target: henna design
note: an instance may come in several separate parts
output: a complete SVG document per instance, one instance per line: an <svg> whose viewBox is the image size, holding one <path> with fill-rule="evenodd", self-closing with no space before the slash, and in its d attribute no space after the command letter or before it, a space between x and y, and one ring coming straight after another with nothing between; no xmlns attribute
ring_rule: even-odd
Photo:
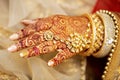
<svg viewBox="0 0 120 80"><path fill-rule="evenodd" d="M12 40L15 40L23 38L28 36L29 35L33 34L34 32L38 32L42 30L47 30L51 28L53 24L52 20L53 22L52 17L47 17L49 18L40 18L33 20L23 20L21 23L25 26L27 27L25 27L16 33L10 36L11 41Z"/></svg>
<svg viewBox="0 0 120 80"><path fill-rule="evenodd" d="M36 45L44 41L45 41L43 37L43 32L37 32L23 39L18 41L18 43L16 43L17 47L18 47L17 50L18 50L28 47Z"/></svg>
<svg viewBox="0 0 120 80"><path fill-rule="evenodd" d="M71 16L56 15L53 17L53 27L51 28L51 32L52 30L54 34L58 36L62 39L66 39L68 36L69 35L72 33L77 32L75 33L84 34L85 33L88 26L88 23L89 21L87 17L77 16L72 17L74 16L69 17Z"/></svg>
<svg viewBox="0 0 120 80"><path fill-rule="evenodd" d="M54 41L46 41L42 43L37 46L32 47L34 48L26 49L28 50L22 53L27 53L28 54L23 57L28 57L26 58L39 55L49 53L55 51L57 49L66 49L66 45L65 44L58 41L57 41L55 45L53 42ZM25 54L23 54L23 55L24 55Z"/></svg>
<svg viewBox="0 0 120 80"><path fill-rule="evenodd" d="M75 17L71 17L69 20L69 22L72 27L75 31L75 32L80 34L84 34L87 29L88 24L89 20L85 17L77 16Z"/></svg>
<svg viewBox="0 0 120 80"><path fill-rule="evenodd" d="M55 51L55 50L57 47L58 46L54 45L52 41L46 41L42 43L37 46L32 47L34 48L27 49L27 51L26 50L25 53L28 52L26 53L28 54L22 57L28 57L26 58L30 57L35 56L42 54L45 54L50 52ZM24 51L23 54L24 55Z"/></svg>
<svg viewBox="0 0 120 80"><path fill-rule="evenodd" d="M16 33L19 35L19 39L27 36L35 32L35 28L34 25L29 25L29 26L22 29L18 32Z"/></svg>
<svg viewBox="0 0 120 80"><path fill-rule="evenodd" d="M48 65L51 66L55 66L59 64L64 60L69 58L77 54L75 53L73 53L68 50L70 49L62 49L64 50L60 50L59 52L53 59L49 60ZM49 65L49 63L50 63L50 64ZM52 63L52 64L51 65L51 63Z"/></svg>
<svg viewBox="0 0 120 80"><path fill-rule="evenodd" d="M52 17L47 17L49 18L43 18L39 20L38 21L36 24L36 31L45 30L47 30L51 28L53 24L53 22Z"/></svg>
<svg viewBox="0 0 120 80"><path fill-rule="evenodd" d="M40 18L36 19L36 22L32 24L26 23L23 24L28 27L26 27L19 32L18 31L19 37L18 39L21 38L16 45L18 49L16 50L18 50L31 46L35 46L20 54L22 55L20 56L25 57L30 57L39 55L48 53L52 51L58 50L59 53L51 60L54 64L48 66L53 66L58 64L62 62L65 59L72 57L72 56L77 54L70 51L64 41L69 37L71 33L79 33L81 36L85 34L88 27L88 23L89 21L87 17L81 16L68 16L60 15L57 15L46 18ZM45 34L46 31L50 31L52 32L51 36L50 36ZM90 27L90 32L87 33L90 34L91 34L91 29ZM52 37L53 33L56 37ZM43 36L46 35L46 37ZM55 38L59 37L58 38L58 39ZM59 41L62 40L63 40L63 41ZM27 38L24 38L25 37Z"/></svg>

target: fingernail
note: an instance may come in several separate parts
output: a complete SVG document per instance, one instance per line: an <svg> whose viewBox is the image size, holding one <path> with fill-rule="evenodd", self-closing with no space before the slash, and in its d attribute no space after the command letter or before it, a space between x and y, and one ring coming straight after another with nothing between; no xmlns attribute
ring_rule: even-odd
<svg viewBox="0 0 120 80"><path fill-rule="evenodd" d="M17 50L17 46L15 45L13 45L9 47L8 50L8 51L13 52Z"/></svg>
<svg viewBox="0 0 120 80"><path fill-rule="evenodd" d="M21 58L22 57L27 57L28 56L28 52L26 51L24 51L19 54Z"/></svg>
<svg viewBox="0 0 120 80"><path fill-rule="evenodd" d="M22 20L21 22L25 24L25 25L32 24L33 24L37 21L29 20Z"/></svg>
<svg viewBox="0 0 120 80"><path fill-rule="evenodd" d="M9 37L11 40L15 40L19 38L19 36L16 32L15 34L13 34Z"/></svg>
<svg viewBox="0 0 120 80"><path fill-rule="evenodd" d="M48 66L53 66L54 64L54 62L53 61L49 61L48 64Z"/></svg>

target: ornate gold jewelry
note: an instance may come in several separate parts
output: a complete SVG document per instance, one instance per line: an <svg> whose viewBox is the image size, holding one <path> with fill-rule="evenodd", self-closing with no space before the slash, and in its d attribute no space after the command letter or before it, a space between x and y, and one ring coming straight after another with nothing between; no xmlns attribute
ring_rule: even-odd
<svg viewBox="0 0 120 80"><path fill-rule="evenodd" d="M92 34L92 40L91 47L84 53L88 56L92 54L93 56L93 53L97 52L100 48L102 45L104 37L104 27L103 23L101 19L97 14L92 14L94 15L88 15L86 16L90 19L92 26L92 31L93 29Z"/></svg>
<svg viewBox="0 0 120 80"><path fill-rule="evenodd" d="M92 19L92 16L89 14L85 14L84 16L88 17L90 21L90 26L92 27L92 31L90 39L91 39L91 43L89 49L85 52L84 56L90 56L92 54L94 47L93 46L95 42L96 33L96 29L95 24Z"/></svg>
<svg viewBox="0 0 120 80"><path fill-rule="evenodd" d="M96 29L96 33L95 42L93 46L93 52L92 50L93 56L95 52L96 54L97 50L98 52L103 43L104 37L104 27L103 23L101 19L97 14L93 14L92 17L92 19L95 24Z"/></svg>
<svg viewBox="0 0 120 80"><path fill-rule="evenodd" d="M103 21L103 23L105 27L103 28L105 28L104 31L105 29L104 34L104 40L101 47L97 52L93 54L93 56L98 57L103 57L107 55L111 49L112 47L112 43L114 39L115 33L114 24L110 17L106 14L101 13L97 14L100 16ZM109 22L109 23L108 24L108 22Z"/></svg>
<svg viewBox="0 0 120 80"><path fill-rule="evenodd" d="M89 23L88 22L88 27L85 33L86 34L81 35L78 33L71 33L67 39L65 40L61 39L57 36L55 35L54 37L54 34L50 31L48 31L44 32L44 39L48 41L49 40L53 40L53 43L56 44L56 41L59 41L66 44L67 48L72 52L76 53L80 53L80 52L89 48L91 41L90 42L91 37L89 40L88 36L90 31L91 24Z"/></svg>
<svg viewBox="0 0 120 80"><path fill-rule="evenodd" d="M44 36L45 40L53 40L53 36L54 36L52 32L50 31L46 31L45 33L44 31Z"/></svg>
<svg viewBox="0 0 120 80"><path fill-rule="evenodd" d="M70 51L75 53L79 53L84 50L89 49L91 41L90 39L92 38L89 39L88 37L90 30L91 25L92 24L88 23L88 27L84 35L80 35L79 33L71 33L68 38L67 40L60 40L62 43L62 41L65 42L65 43ZM83 55L83 54L82 53L82 55Z"/></svg>
<svg viewBox="0 0 120 80"><path fill-rule="evenodd" d="M111 17L112 22L113 20L114 27L113 25L115 32L114 38L112 42L112 46L111 50L109 54L108 61L106 65L107 65L105 68L104 74L102 76L103 80L105 77L109 67L107 66L110 64L111 64L112 55L114 52L115 51L118 40L118 34L119 36L118 31L119 33L118 23L115 15L113 15L115 14L106 10L101 10L96 13L101 14L99 13L104 14L105 14L109 16L110 17ZM109 23L108 22L108 24L109 24Z"/></svg>
<svg viewBox="0 0 120 80"><path fill-rule="evenodd" d="M69 48L71 52L77 53L81 53L79 52L83 51L83 49L88 49L89 47L90 42L89 38L88 40L86 36L82 36L79 34L77 33L73 33L75 34L70 34L70 37L66 40L66 44L68 48Z"/></svg>

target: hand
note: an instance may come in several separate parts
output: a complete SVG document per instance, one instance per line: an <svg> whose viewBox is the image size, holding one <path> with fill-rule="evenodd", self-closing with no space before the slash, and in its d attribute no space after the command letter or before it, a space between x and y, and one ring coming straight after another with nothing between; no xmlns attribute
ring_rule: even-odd
<svg viewBox="0 0 120 80"><path fill-rule="evenodd" d="M55 15L50 17L44 18L40 18L32 20L23 20L22 23L25 27L16 33L15 33L12 35L10 37L11 40L17 40L17 43L8 48L8 51L13 52L18 51L25 48L29 48L26 50L25 50L22 52L20 54L21 57L25 57L26 58L39 55L48 53L52 52L56 50L58 51L58 54L52 59L48 62L49 67L50 66L53 66L58 64L62 62L65 59L69 58L86 50L89 48L90 41L89 40L91 33L91 28L89 24L88 25L89 21L88 18L84 16L69 16L59 15Z"/></svg>

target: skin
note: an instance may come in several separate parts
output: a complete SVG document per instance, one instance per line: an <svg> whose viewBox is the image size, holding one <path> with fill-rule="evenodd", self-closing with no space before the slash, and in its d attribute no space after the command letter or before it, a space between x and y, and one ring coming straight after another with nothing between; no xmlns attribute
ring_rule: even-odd
<svg viewBox="0 0 120 80"><path fill-rule="evenodd" d="M17 37L12 36L10 39L12 40L16 40L18 42L13 45L17 47L16 48L12 50L13 49L9 50L9 51L13 52L21 50L25 48L29 48L26 51L27 54L24 57L28 58L34 56L40 55L52 52L57 50L58 52L58 53L55 57L50 60L49 60L48 64L49 66L53 66L57 65L62 62L62 61L75 55L79 53L74 53L70 51L67 47L65 43L55 40L53 40L57 43L53 43L53 41L51 40L49 41L45 40L43 36L45 31L51 31L54 35L60 37L58 38L66 40L69 36L70 34L75 32L81 34L79 35L84 35L88 27L89 19L87 17L83 16L69 16L59 15L56 15L45 18L40 18L32 20L24 20L21 22L25 27L16 33ZM91 35L91 30L90 28L89 36L88 39ZM82 52L79 54L83 54L83 50Z"/></svg>

